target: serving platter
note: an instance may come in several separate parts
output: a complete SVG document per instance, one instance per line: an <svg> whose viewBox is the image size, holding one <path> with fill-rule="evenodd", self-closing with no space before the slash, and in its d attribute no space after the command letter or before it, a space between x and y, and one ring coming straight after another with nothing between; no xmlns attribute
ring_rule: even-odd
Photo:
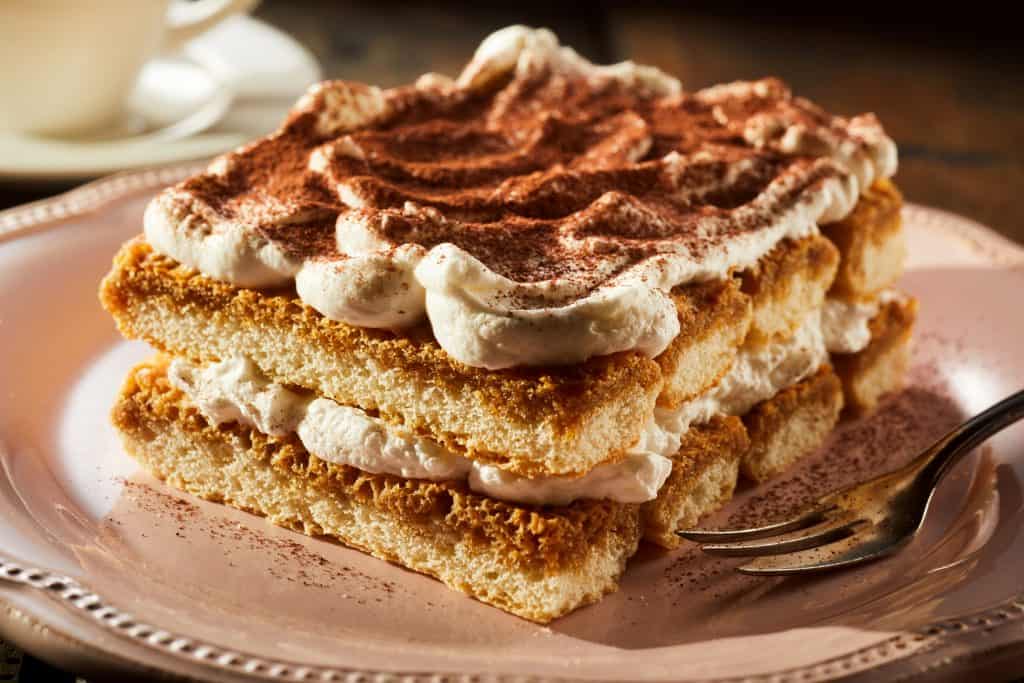
<svg viewBox="0 0 1024 683"><path fill-rule="evenodd" d="M466 680L819 681L845 677L880 679L950 676L975 668L1024 664L1024 425L1010 428L986 444L944 482L921 536L898 556L854 570L812 577L767 579L741 576L732 570L738 561L702 557L691 545L669 554L644 546L629 567L619 592L543 628L450 592L437 582L327 541L272 527L255 516L189 498L140 473L123 452L106 416L128 367L151 352L144 344L122 341L96 299L96 288L119 244L140 231L143 206L158 189L197 170L179 166L105 179L58 197L0 213L0 513L0 634L29 651L85 673L150 678L156 671L203 681L274 680ZM706 523L725 526L765 521L794 509L811 496L895 466L964 418L1024 385L1023 317L1024 250L970 220L911 204L904 215L912 259L901 286L922 300L909 385L868 418L846 422L821 451L770 485L743 489L728 507Z"/></svg>

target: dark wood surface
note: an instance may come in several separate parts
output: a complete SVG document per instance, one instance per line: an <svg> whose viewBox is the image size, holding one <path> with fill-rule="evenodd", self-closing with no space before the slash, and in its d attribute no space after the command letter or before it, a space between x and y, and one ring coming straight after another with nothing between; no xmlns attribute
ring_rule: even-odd
<svg viewBox="0 0 1024 683"><path fill-rule="evenodd" d="M288 32L316 53L326 76L389 85L410 81L426 70L455 74L484 34L512 22L548 26L587 57L606 62L629 58L658 66L679 76L688 89L725 81L775 75L789 82L796 91L841 114L875 111L899 145L901 160L897 181L911 201L941 207L973 218L1024 244L1024 113L1019 42L994 15L982 21L964 16L940 17L937 23L883 16L779 16L727 4L714 7L688 4L669 9L653 5L522 3L495 6L485 3L317 2L313 0L266 0L256 14ZM74 675L55 671L28 657L2 650L1 679L28 681L75 681ZM40 198L62 188L28 188L0 185L0 208Z"/></svg>

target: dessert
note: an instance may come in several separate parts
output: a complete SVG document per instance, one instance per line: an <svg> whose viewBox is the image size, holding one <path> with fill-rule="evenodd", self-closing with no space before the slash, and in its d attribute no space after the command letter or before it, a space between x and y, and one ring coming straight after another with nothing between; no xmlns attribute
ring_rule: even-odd
<svg viewBox="0 0 1024 683"><path fill-rule="evenodd" d="M323 535L444 581L448 586L525 618L546 622L611 592L642 537L669 548L679 544L675 532L728 502L740 476L761 482L821 445L846 404L864 412L898 384L905 365L915 300L891 289L902 268L895 147L873 116L833 117L771 78L686 92L675 79L649 66L590 64L545 31L515 26L489 36L456 80L428 73L412 85L387 90L339 81L313 87L276 133L215 160L205 172L159 194L145 211L144 234L123 246L101 288L101 300L126 337L146 339L159 353L131 372L112 414L129 452L156 476L185 491L247 510L309 534Z"/></svg>

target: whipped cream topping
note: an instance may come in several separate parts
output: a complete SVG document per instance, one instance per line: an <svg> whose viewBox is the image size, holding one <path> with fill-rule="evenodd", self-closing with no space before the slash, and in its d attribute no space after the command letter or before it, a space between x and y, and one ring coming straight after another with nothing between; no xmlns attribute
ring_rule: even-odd
<svg viewBox="0 0 1024 683"><path fill-rule="evenodd" d="M670 453L655 452L638 443L621 461L601 464L580 477L556 475L526 478L451 452L435 441L406 431L359 410L304 392L298 392L268 380L251 360L239 356L202 367L180 358L173 359L167 372L170 383L185 393L208 420L215 424L239 422L276 437L295 433L309 452L328 462L355 467L366 472L437 481L466 479L471 490L498 499L540 505L564 505L581 498L606 499L626 503L638 503L653 499L671 472Z"/></svg>
<svg viewBox="0 0 1024 683"><path fill-rule="evenodd" d="M634 349L652 357L663 351L680 330L669 290L687 282L726 277L731 270L750 267L782 239L802 237L849 213L865 186L896 171L896 148L871 114L848 119L827 114L771 79L684 93L677 80L653 68L627 62L609 66L592 65L547 32L514 25L487 37L457 80L431 74L406 87L384 90L354 83L328 82L311 89L278 132L215 161L207 172L159 195L145 211L145 233L153 248L209 276L245 287L295 286L299 297L327 317L359 326L396 329L428 321L440 346L455 359L482 368L577 363L596 355Z"/></svg>

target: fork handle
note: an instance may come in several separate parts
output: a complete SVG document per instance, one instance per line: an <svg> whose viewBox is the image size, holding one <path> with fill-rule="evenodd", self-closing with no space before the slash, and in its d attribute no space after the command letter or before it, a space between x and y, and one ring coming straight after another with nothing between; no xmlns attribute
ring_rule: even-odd
<svg viewBox="0 0 1024 683"><path fill-rule="evenodd" d="M977 446L1003 429L1024 418L1024 389L1000 401L952 430L916 459L912 466L916 469L920 469L930 477L932 484L936 483L957 463Z"/></svg>

